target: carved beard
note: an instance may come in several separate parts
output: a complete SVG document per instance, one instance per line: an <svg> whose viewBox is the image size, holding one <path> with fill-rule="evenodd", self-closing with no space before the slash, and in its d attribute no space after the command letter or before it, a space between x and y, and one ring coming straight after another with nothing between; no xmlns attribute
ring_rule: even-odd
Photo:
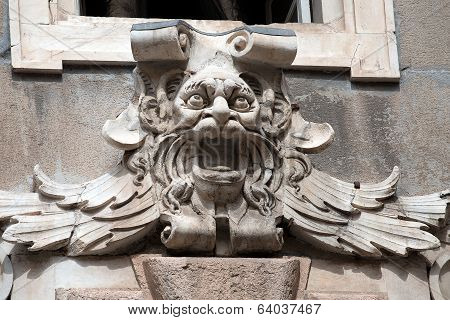
<svg viewBox="0 0 450 320"><path fill-rule="evenodd" d="M154 182L158 186L156 195L165 209L174 215L182 214L183 206L190 205L195 212L199 209L192 206L191 197L195 192L206 201L217 203L228 203L236 201L239 197L243 197L249 207L256 209L261 215L270 216L276 204L275 193L280 186L283 178L281 171L281 158L275 142L268 139L261 134L249 131L230 138L213 138L207 135L200 135L190 129L175 133L158 135L156 138L148 137L145 143L139 150L132 154L127 162L130 169L137 173L136 180L137 184L147 174L151 174ZM196 213L202 215L204 211Z"/></svg>

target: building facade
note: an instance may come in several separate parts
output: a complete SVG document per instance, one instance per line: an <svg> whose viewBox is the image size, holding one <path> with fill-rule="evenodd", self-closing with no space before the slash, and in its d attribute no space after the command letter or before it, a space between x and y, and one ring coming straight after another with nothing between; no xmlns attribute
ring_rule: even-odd
<svg viewBox="0 0 450 320"><path fill-rule="evenodd" d="M201 298L209 295L191 279L203 279L220 298L262 298L265 294L277 298L434 299L449 299L448 250L448 226L439 229L441 247L432 251L410 253L408 257L389 257L382 259L366 259L329 253L286 234L282 251L262 257L211 258L195 257L184 258L167 252L157 235L150 235L131 248L108 256L66 257L64 250L45 252L29 252L25 246L0 240L0 248L11 262L14 276L11 299L41 299L102 298L106 295L129 298ZM350 67L342 67L342 62L322 57L323 65L317 66L305 57L293 60L294 68L283 66L284 76L292 98L304 118L317 123L329 123L335 130L335 142L321 153L310 156L316 168L345 181L377 182L384 180L395 166L400 167L402 175L397 185L398 196L424 195L449 189L449 88L448 19L449 7L445 1L416 2L408 0L395 0L393 6L399 80L392 68L392 55L384 62L389 64L389 73L377 73L373 68L357 70L350 58ZM115 53L119 61L109 61L105 53L102 61L88 64L94 49L85 49L78 58L59 58L56 50L48 57L48 47L34 45L40 41L23 36L18 43L11 20L11 1L5 1L0 8L0 64L1 160L0 189L12 192L30 192L34 190L33 168L37 163L50 179L60 183L79 184L99 177L120 162L124 152L109 145L102 137L102 126L126 109L135 91L133 74L134 64L126 54ZM218 273L227 274L236 267L234 263L242 265L238 276L241 296L225 284L220 288L214 288L213 280ZM321 47L316 54L337 50L339 45L328 39L344 39L343 32L327 32L323 42L331 47ZM314 38L315 23L297 30L297 38ZM259 281L265 283L276 282L276 287L269 290L263 286L256 293L248 288ZM314 42L299 42L297 52L315 53L308 45L314 46ZM257 268L267 268L259 278L246 282L247 275ZM5 286L10 282L5 261L2 272ZM374 51L369 50L359 57L367 63ZM3 234L9 225L9 221L3 221L0 229ZM273 27L290 29L293 25L277 24ZM127 23L147 22L145 17ZM324 26L337 27L333 19ZM53 30L47 30L46 34L54 40ZM368 41L363 30L360 42ZM15 50L21 46L20 62ZM64 52L77 49L70 44ZM268 271L273 268L278 271L277 276ZM231 9L224 14L234 18ZM210 26L197 22L198 28ZM177 289L166 293L166 287ZM286 290L297 293L286 296ZM113 30L98 37L107 37ZM79 23L87 23L81 17Z"/></svg>

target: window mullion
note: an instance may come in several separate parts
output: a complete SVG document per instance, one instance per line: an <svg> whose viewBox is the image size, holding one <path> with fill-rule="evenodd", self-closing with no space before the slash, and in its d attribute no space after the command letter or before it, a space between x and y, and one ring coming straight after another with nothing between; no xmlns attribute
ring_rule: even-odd
<svg viewBox="0 0 450 320"><path fill-rule="evenodd" d="M310 1L308 0L296 0L297 4L297 12L298 22L301 23L310 23L312 22L311 17L311 12Z"/></svg>

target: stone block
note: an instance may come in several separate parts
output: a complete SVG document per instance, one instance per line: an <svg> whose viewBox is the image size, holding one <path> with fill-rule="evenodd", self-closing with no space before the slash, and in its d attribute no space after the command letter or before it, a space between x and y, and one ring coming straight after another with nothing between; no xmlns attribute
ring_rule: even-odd
<svg viewBox="0 0 450 320"><path fill-rule="evenodd" d="M350 295L358 294L362 297L367 296L367 299L372 299L372 295L381 299L386 298L392 300L406 300L410 299L425 300L430 300L427 276L427 270L425 260L412 257L408 259L390 259L383 261L364 261L357 259L345 258L313 259L307 289L305 295L305 299L317 299L314 297L322 297L327 300L328 293L332 293L329 299L349 299ZM352 293L347 297L345 294Z"/></svg>
<svg viewBox="0 0 450 320"><path fill-rule="evenodd" d="M12 295L12 299L45 299L50 300L55 299L55 290L58 288L76 288L139 289L129 258L124 256L120 257L90 257L70 258L59 256L51 256L43 254L38 255L20 255L12 256L12 260L14 268L14 285Z"/></svg>
<svg viewBox="0 0 450 320"><path fill-rule="evenodd" d="M363 0L355 0L355 15L356 29L357 33L384 33L386 30L386 19L385 0L371 0L371 6L367 5L367 1Z"/></svg>
<svg viewBox="0 0 450 320"><path fill-rule="evenodd" d="M136 268L137 277L142 284L144 277L154 299L167 299L171 300L186 299L207 300L212 299L222 300L231 299L235 300L252 299L295 299L299 290L305 289L310 263L309 258L274 258L270 259L254 258L190 258L143 256L145 255L133 257L133 263L142 266Z"/></svg>
<svg viewBox="0 0 450 320"><path fill-rule="evenodd" d="M376 261L361 261L356 259L346 258L340 259L313 259L307 287L307 291L314 292L320 292L324 291L331 292L349 292L382 293L386 293L386 287L381 270L380 262Z"/></svg>
<svg viewBox="0 0 450 320"><path fill-rule="evenodd" d="M389 300L430 300L429 286L428 283L426 262L424 260L414 259L412 257L409 259L397 259L395 260L391 259L382 263L382 273L387 290Z"/></svg>

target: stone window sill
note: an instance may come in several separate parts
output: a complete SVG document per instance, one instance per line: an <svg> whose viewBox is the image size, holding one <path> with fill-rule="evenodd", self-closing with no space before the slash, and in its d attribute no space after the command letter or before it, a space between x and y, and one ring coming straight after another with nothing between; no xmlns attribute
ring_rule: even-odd
<svg viewBox="0 0 450 320"><path fill-rule="evenodd" d="M132 24L158 20L152 19L86 17L75 14L77 0L9 0L12 66L15 72L32 72L61 73L65 64L131 65L135 63L130 47L130 32ZM349 70L352 81L398 81L400 77L393 10L393 0L342 0L342 12L329 22L324 24L304 23L272 24L271 27L289 28L296 31L299 44L297 56L289 69ZM243 24L235 21L207 21L197 20L187 22L201 30L211 32L227 30Z"/></svg>

